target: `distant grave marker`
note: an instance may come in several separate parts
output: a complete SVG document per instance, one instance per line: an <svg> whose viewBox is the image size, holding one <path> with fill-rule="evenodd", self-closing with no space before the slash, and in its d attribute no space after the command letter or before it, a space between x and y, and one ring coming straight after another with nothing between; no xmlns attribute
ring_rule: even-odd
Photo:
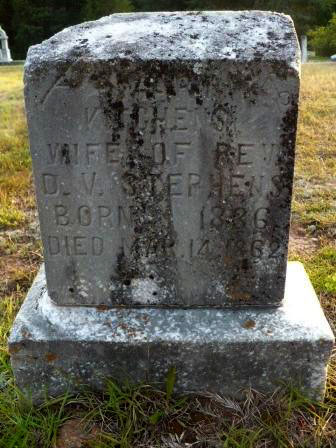
<svg viewBox="0 0 336 448"><path fill-rule="evenodd" d="M10 52L8 45L8 38L6 33L0 26L0 63L4 63L11 62L12 60Z"/></svg>
<svg viewBox="0 0 336 448"><path fill-rule="evenodd" d="M301 59L302 63L307 63L308 61L308 40L307 35L302 35L300 40L301 46L301 55L302 55Z"/></svg>

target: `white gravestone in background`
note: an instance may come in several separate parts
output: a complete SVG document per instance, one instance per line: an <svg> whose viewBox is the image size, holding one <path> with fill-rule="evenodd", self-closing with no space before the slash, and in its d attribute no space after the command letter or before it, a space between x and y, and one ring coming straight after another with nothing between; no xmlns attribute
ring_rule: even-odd
<svg viewBox="0 0 336 448"><path fill-rule="evenodd" d="M301 38L301 59L302 63L304 63L308 62L308 44L307 35L302 35Z"/></svg>
<svg viewBox="0 0 336 448"><path fill-rule="evenodd" d="M12 60L10 52L8 45L8 39L7 35L4 30L0 27L0 63L3 62L11 62Z"/></svg>

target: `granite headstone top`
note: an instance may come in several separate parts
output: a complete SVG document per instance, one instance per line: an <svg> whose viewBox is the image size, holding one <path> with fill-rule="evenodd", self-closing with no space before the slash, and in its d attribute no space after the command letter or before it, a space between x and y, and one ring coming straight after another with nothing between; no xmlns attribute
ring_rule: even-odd
<svg viewBox="0 0 336 448"><path fill-rule="evenodd" d="M118 14L69 28L29 50L25 68L25 94L36 188L46 266L47 285L51 299L59 305L201 307L280 306L284 293L298 103L300 52L292 20L286 15L263 12L177 13Z"/></svg>

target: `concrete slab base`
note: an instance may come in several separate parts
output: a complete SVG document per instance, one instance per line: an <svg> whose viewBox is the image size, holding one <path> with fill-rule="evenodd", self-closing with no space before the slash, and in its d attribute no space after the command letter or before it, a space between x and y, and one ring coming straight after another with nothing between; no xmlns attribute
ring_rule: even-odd
<svg viewBox="0 0 336 448"><path fill-rule="evenodd" d="M128 379L134 382L163 382L170 367L175 366L177 370L176 390L181 392L194 391L198 392L209 391L239 398L242 390L251 387L265 393L271 393L282 383L291 383L313 398L322 399L324 395L328 360L334 343L334 338L309 280L301 264L295 262L288 265L285 299L281 308L228 310L218 309L165 309L159 308L123 309L105 309L82 307L60 307L52 303L47 293L44 270L40 271L15 321L9 341L12 365L17 384L26 394L30 394L35 402L41 401L45 395L56 396L67 391L78 391L83 384L101 391L107 378L119 380Z"/></svg>

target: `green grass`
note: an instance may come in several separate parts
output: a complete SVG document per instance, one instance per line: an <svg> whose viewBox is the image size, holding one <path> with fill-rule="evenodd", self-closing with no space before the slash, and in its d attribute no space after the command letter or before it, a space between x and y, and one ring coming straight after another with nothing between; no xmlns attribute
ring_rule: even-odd
<svg viewBox="0 0 336 448"><path fill-rule="evenodd" d="M95 394L87 390L74 397L64 397L47 401L41 407L34 407L21 396L14 383L10 366L6 340L14 318L42 260L40 240L34 226L36 217L22 93L22 66L0 67L0 291L2 298L0 302L0 448L65 447L74 438L73 446L102 447L174 447L191 445L197 447L268 447L336 447L336 369L334 360L329 371L326 399L323 404L308 400L288 385L272 396L265 396L253 391L246 391L245 400L239 402L211 395L179 397L174 394L175 371L167 372L166 386L160 391L153 386L107 383L105 394ZM315 287L330 323L336 330L336 152L336 64L307 64L303 68L292 221L294 238L298 244L290 249L290 258L303 262Z"/></svg>
<svg viewBox="0 0 336 448"><path fill-rule="evenodd" d="M317 56L313 55L309 55L309 62L329 62L330 60L330 58L329 57Z"/></svg>
<svg viewBox="0 0 336 448"><path fill-rule="evenodd" d="M311 280L315 287L316 293L328 293L336 295L336 281L335 277L336 271L336 250L334 247L330 247L326 246L321 249L315 254L305 260L305 264L308 271L310 275Z"/></svg>

